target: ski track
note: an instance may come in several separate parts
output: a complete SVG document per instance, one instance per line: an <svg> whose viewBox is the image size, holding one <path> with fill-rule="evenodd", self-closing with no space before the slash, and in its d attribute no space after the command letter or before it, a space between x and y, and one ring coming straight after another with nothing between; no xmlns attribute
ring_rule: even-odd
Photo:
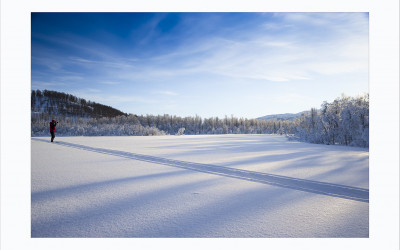
<svg viewBox="0 0 400 250"><path fill-rule="evenodd" d="M55 142L59 145L69 147L110 155L141 161L149 162L159 164L186 169L211 174L250 181L260 183L307 192L352 200L369 203L369 190L361 188L354 187L330 183L309 180L258 172L238 169L208 164L204 164L192 162L176 160L134 153L108 149L102 148L98 148L77 144L65 142ZM36 138L31 138L33 140L50 143L48 140Z"/></svg>

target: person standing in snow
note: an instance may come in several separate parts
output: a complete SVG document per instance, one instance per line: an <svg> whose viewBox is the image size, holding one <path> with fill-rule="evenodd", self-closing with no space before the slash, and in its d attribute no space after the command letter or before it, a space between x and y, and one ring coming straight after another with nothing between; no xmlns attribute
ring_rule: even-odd
<svg viewBox="0 0 400 250"><path fill-rule="evenodd" d="M50 123L50 129L51 137L51 141L52 143L55 137L55 130L56 130L55 128L58 122L57 122L53 119Z"/></svg>

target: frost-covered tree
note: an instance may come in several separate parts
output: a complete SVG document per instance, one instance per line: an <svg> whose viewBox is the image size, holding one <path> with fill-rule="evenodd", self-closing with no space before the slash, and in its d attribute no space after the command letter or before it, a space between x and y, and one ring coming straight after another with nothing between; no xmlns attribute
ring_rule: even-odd
<svg viewBox="0 0 400 250"><path fill-rule="evenodd" d="M176 134L177 135L184 135L185 131L185 128L180 128Z"/></svg>
<svg viewBox="0 0 400 250"><path fill-rule="evenodd" d="M314 143L337 144L365 147L369 147L369 95L365 93L365 95L353 98L342 95L342 97L335 100L332 103L324 102L321 106L320 112L313 108L309 113L304 114L293 122L295 126L294 136L300 140Z"/></svg>

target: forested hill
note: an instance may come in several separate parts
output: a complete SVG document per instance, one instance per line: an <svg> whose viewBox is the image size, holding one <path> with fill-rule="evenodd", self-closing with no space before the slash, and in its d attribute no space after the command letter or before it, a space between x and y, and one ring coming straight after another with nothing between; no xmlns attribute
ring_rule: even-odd
<svg viewBox="0 0 400 250"><path fill-rule="evenodd" d="M46 114L52 116L65 116L82 117L93 118L110 117L114 117L127 114L109 106L108 106L94 102L88 101L82 98L79 98L70 94L55 91L45 90L42 91L38 90L33 90L31 93L31 112L34 114Z"/></svg>
<svg viewBox="0 0 400 250"><path fill-rule="evenodd" d="M296 119L302 115L310 111L302 111L304 112L294 113L295 114L291 113L279 114L267 115L262 117L256 118L259 120L266 120L264 121L273 120L280 120L282 121L287 120L292 121Z"/></svg>

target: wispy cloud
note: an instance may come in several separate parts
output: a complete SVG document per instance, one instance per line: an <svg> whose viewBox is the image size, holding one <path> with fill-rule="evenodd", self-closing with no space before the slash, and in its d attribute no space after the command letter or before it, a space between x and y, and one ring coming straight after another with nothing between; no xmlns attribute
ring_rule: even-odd
<svg viewBox="0 0 400 250"><path fill-rule="evenodd" d="M178 94L178 93L171 91L165 90L167 91L157 91L154 93L168 96L177 96Z"/></svg>
<svg viewBox="0 0 400 250"><path fill-rule="evenodd" d="M68 42L68 39L46 38L66 46L71 46L91 55L92 59L73 56L67 61L52 62L43 60L41 63L58 70L68 63L75 63L82 67L90 68L107 79L111 77L115 80L108 80L100 82L106 84L114 84L122 80L152 80L167 77L179 77L187 75L206 74L219 75L227 77L235 77L276 82L306 80L312 78L309 72L316 72L320 74L329 74L349 72L367 69L366 65L368 45L363 34L356 33L343 35L342 26L346 24L346 29L356 30L365 26L368 22L363 15L314 13L278 13L273 16L280 22L267 22L252 32L248 32L246 39L233 36L229 39L218 35L191 38L183 38L182 45L167 53L159 54L144 58L128 56L124 57L116 56L115 49L106 47L97 43L80 37L81 43ZM332 40L312 42L306 39L315 32L312 28L318 26L338 35L330 34ZM292 30L288 33L269 35L262 29L282 29L282 27ZM163 18L159 17L150 24L152 31Z"/></svg>
<svg viewBox="0 0 400 250"><path fill-rule="evenodd" d="M244 39L227 38L215 36L205 37L194 42L189 40L174 51L153 57L127 75L132 75L139 71L141 78L178 77L190 74L208 74L270 81L275 82L306 80L312 79L312 73L327 75L338 74L368 70L368 33L344 33L342 29L344 24L349 25L348 29L355 30L359 29L363 30L368 23L363 14L354 16L345 14L328 16L321 14L294 13L276 16L282 16L281 22L274 24L277 28L281 26L291 28L299 26L298 22L313 26L323 27L325 33L331 33L328 40L313 41L308 39L311 35L315 37L315 30L311 27L303 27L281 35L277 34L273 36L265 34L261 30L257 30Z"/></svg>
<svg viewBox="0 0 400 250"><path fill-rule="evenodd" d="M32 88L70 89L72 94L110 105L129 105L135 109L140 106L165 106L169 101L173 101L171 108L182 107L193 110L195 103L203 103L203 98L209 98L207 105L217 106L219 96L212 91L222 91L227 100L246 97L247 102L252 103L251 97L259 94L260 100L273 91L278 96L283 96L273 101L285 105L291 105L295 102L306 103L310 99L307 94L302 93L304 86L310 87L309 93L316 91L316 86L326 86L340 79L341 83L329 87L329 93L321 91L315 94L321 96L345 92L350 81L356 82L350 92L366 83L362 90L367 89L368 65L368 13L267 13L263 15L239 13L179 14L179 22L162 30L167 13L148 15L146 20L140 20L135 27L127 25L123 28L97 27L93 30L111 29L94 34L81 31L77 32L32 33ZM195 97L199 96L199 100L187 99L187 96ZM70 27L72 31L80 28ZM244 95L243 87L248 89ZM234 88L224 87L230 85Z"/></svg>

